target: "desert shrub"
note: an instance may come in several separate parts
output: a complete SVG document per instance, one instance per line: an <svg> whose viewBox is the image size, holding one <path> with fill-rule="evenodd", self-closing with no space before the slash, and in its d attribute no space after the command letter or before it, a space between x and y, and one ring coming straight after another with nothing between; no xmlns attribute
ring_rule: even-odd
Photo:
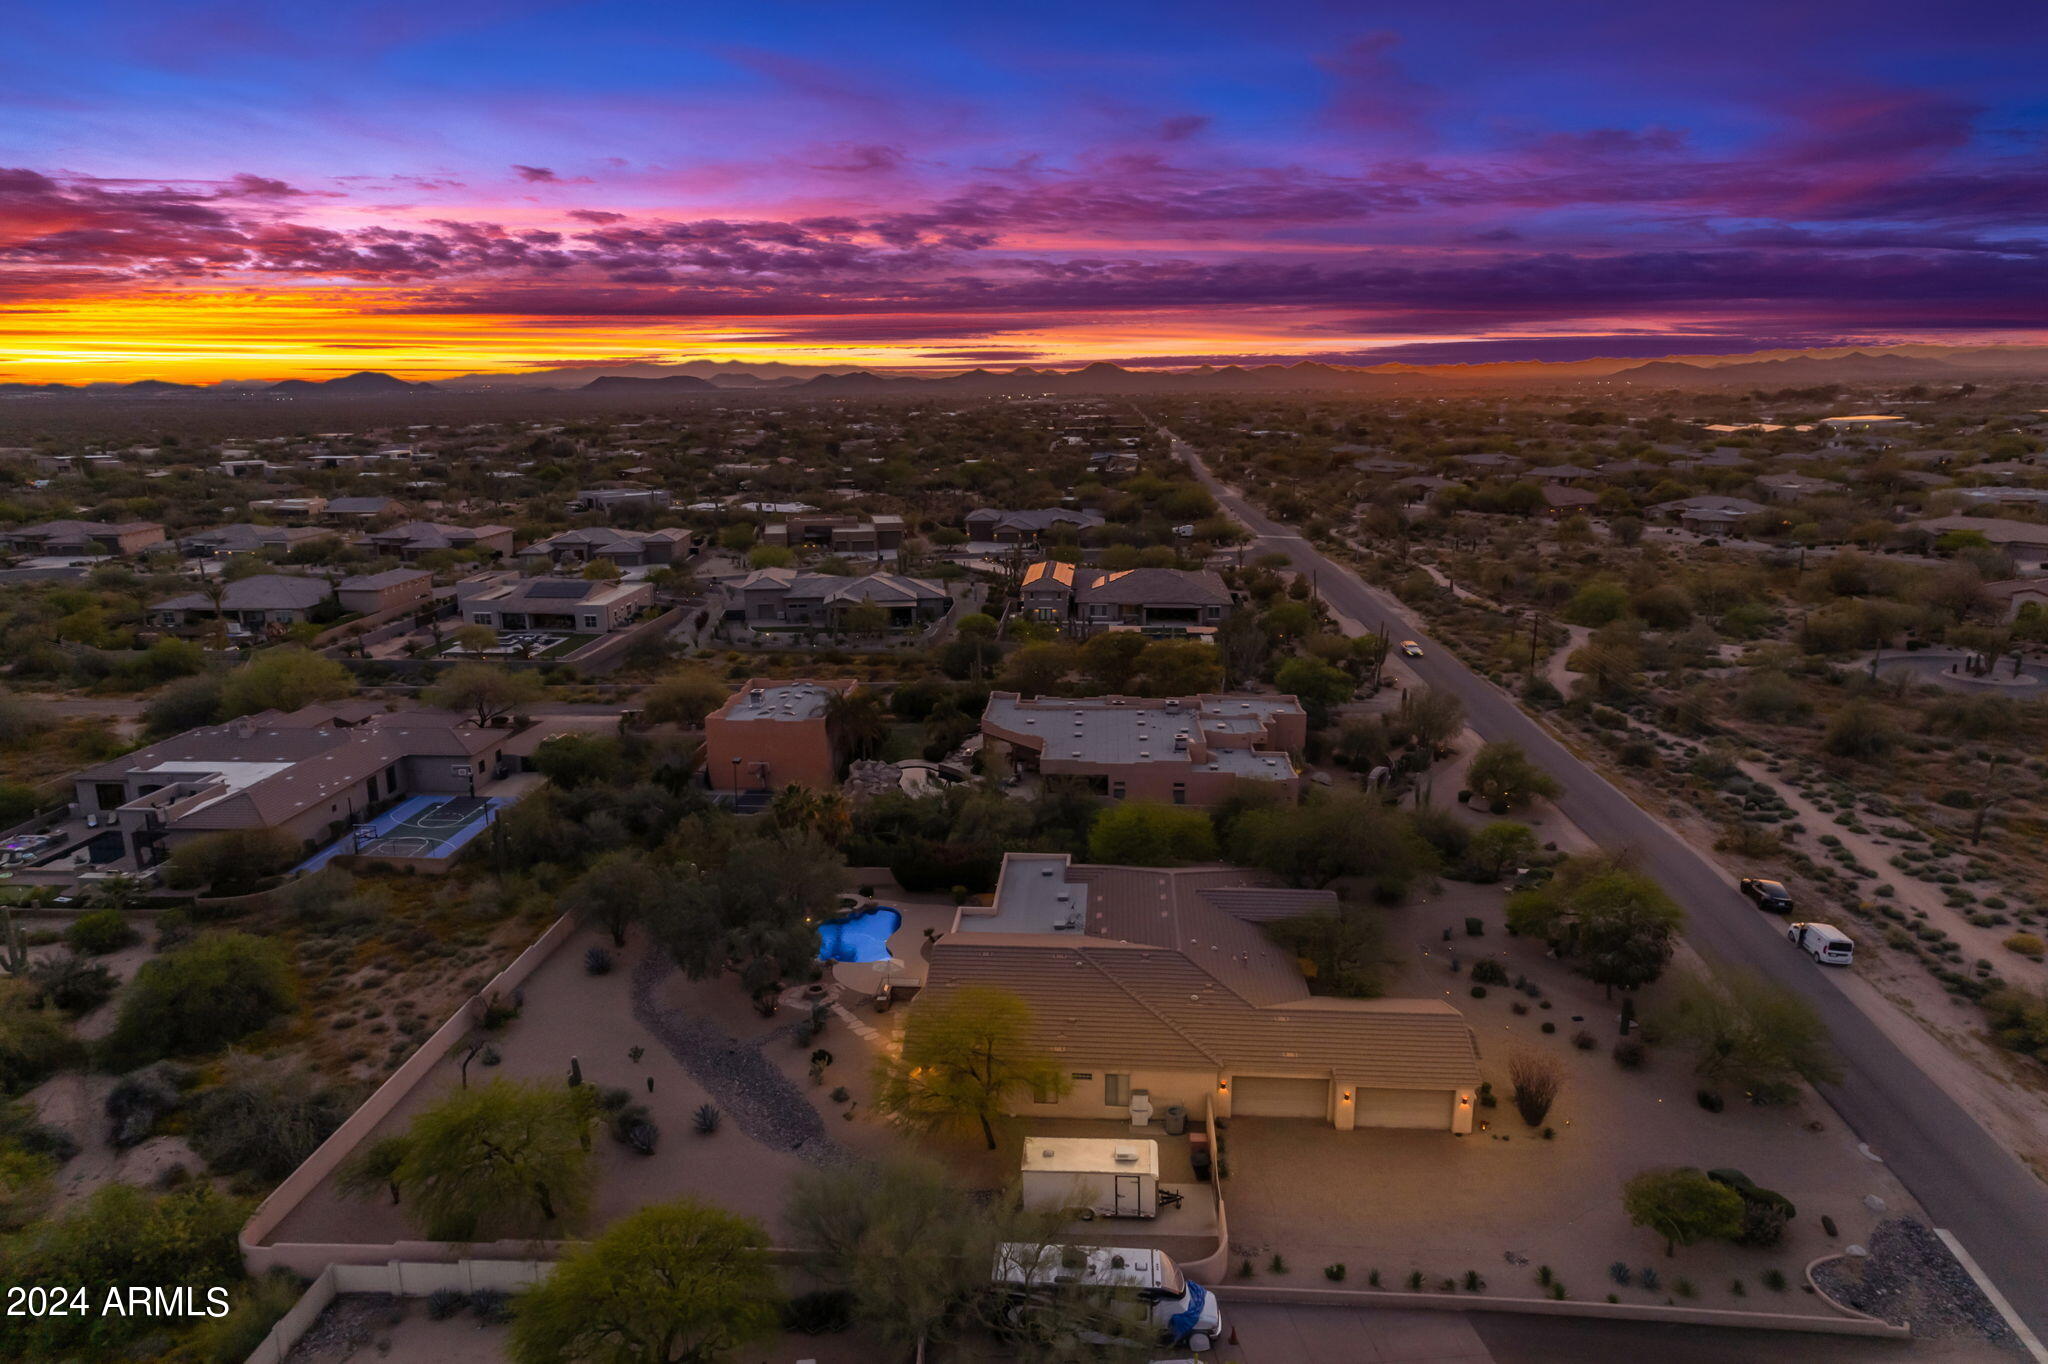
<svg viewBox="0 0 2048 1364"><path fill-rule="evenodd" d="M209 934L143 965L123 997L119 1019L106 1044L107 1056L117 1064L132 1065L165 1056L209 1053L262 1028L297 1006L297 983L281 944L240 932Z"/></svg>
<svg viewBox="0 0 2048 1364"><path fill-rule="evenodd" d="M76 953L93 956L105 955L125 948L139 939L139 934L120 909L104 908L84 914L70 924L65 933L65 941Z"/></svg>
<svg viewBox="0 0 2048 1364"><path fill-rule="evenodd" d="M1532 1127L1540 1126L1564 1084L1564 1069L1555 1059L1545 1054L1525 1050L1512 1053L1508 1060L1509 1078L1514 1087L1512 1101L1526 1124Z"/></svg>
<svg viewBox="0 0 2048 1364"><path fill-rule="evenodd" d="M1483 958L1472 965L1470 977L1474 984L1506 986L1509 982L1509 976L1504 966L1497 960L1490 958Z"/></svg>
<svg viewBox="0 0 2048 1364"><path fill-rule="evenodd" d="M304 1070L242 1057L232 1060L226 1081L200 1095L191 1114L190 1135L194 1149L215 1170L223 1173L248 1172L268 1181L280 1180L298 1166L338 1127L355 1105L353 1095L322 1084Z"/></svg>
<svg viewBox="0 0 2048 1364"><path fill-rule="evenodd" d="M783 1307L782 1318L785 1329L799 1334L816 1335L843 1332L853 1324L854 1296L850 1291L842 1289L817 1289L793 1296Z"/></svg>
<svg viewBox="0 0 2048 1364"><path fill-rule="evenodd" d="M38 1004L76 1015L90 1011L111 997L117 988L117 980L105 965L86 961L76 955L67 953L37 961L27 973Z"/></svg>

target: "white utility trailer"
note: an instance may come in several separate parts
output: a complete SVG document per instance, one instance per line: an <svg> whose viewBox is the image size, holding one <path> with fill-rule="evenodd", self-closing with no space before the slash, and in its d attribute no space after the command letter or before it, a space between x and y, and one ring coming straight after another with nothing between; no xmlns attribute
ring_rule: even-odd
<svg viewBox="0 0 2048 1364"><path fill-rule="evenodd" d="M1158 1204L1159 1151L1157 1141L1028 1136L1024 1142L1021 1178L1022 1202L1026 1209L1067 1209L1083 1219L1098 1217L1156 1217Z"/></svg>

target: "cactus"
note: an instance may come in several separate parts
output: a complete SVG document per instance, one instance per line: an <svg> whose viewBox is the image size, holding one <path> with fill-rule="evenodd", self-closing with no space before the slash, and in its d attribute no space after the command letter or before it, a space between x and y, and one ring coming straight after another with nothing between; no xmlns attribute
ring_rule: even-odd
<svg viewBox="0 0 2048 1364"><path fill-rule="evenodd" d="M22 975L30 964L28 950L23 941L11 906L4 909L4 947L0 947L0 967L9 975Z"/></svg>

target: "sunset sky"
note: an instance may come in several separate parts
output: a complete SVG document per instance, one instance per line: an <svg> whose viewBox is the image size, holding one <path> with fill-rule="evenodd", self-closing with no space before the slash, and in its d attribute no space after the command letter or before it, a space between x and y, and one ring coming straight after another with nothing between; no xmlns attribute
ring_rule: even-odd
<svg viewBox="0 0 2048 1364"><path fill-rule="evenodd" d="M1355 363L1731 352L1774 346L2048 340L2048 4L1979 0L1667 4L1657 0L1415 4L509 3L113 3L12 5L0 50L0 382L315 377L374 367L419 378L585 362L730 358L909 369L1119 360L1152 365L1300 356Z"/></svg>

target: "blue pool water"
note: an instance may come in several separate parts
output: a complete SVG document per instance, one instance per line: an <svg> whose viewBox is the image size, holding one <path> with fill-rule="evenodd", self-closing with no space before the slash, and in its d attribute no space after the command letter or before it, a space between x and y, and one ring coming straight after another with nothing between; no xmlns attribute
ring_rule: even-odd
<svg viewBox="0 0 2048 1364"><path fill-rule="evenodd" d="M888 939L902 923L902 915L893 907L879 906L852 917L823 924L818 929L820 940L820 960L832 962L870 962L888 960Z"/></svg>

